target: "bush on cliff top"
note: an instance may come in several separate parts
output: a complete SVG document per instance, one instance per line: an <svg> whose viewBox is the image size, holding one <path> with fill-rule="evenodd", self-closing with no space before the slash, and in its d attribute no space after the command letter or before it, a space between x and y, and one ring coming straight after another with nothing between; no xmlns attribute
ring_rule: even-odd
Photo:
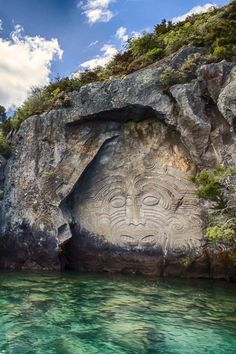
<svg viewBox="0 0 236 354"><path fill-rule="evenodd" d="M169 55L186 46L200 46L205 48L205 60L214 61L218 61L224 59L234 60L236 56L236 1L234 0L229 5L204 14L191 16L184 21L176 24L163 20L160 24L156 25L152 33L145 33L139 38L130 38L127 42L126 50L116 55L104 68L100 67L93 70L88 70L80 74L79 78L67 78L59 79L45 87L38 89L34 89L29 97L16 111L11 120L13 128L18 128L23 121L32 115L41 113L59 107L68 107L69 103L67 93L75 90L79 90L84 85L96 81L107 80L115 76L122 76L143 68L152 63ZM185 82L193 78L196 67L194 60L188 68L182 68L173 74L168 72L163 74L163 89L167 89L171 84Z"/></svg>

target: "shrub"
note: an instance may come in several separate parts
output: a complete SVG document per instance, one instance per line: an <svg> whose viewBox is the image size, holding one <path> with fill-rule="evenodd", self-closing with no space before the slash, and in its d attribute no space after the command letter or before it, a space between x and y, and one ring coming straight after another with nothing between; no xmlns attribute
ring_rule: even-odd
<svg viewBox="0 0 236 354"><path fill-rule="evenodd" d="M172 86L176 84L179 84L185 82L185 78L183 73L181 73L181 71L170 68L168 68L164 70L164 71L160 76L160 84L163 90L166 91Z"/></svg>
<svg viewBox="0 0 236 354"><path fill-rule="evenodd" d="M43 177L49 180L54 178L55 176L55 172L50 170L51 171L44 171L43 173Z"/></svg>
<svg viewBox="0 0 236 354"><path fill-rule="evenodd" d="M216 59L217 60L229 59L233 56L235 55L236 57L236 48L235 46L231 47L232 46L217 46L214 48L213 55Z"/></svg>
<svg viewBox="0 0 236 354"><path fill-rule="evenodd" d="M210 243L216 244L221 243L235 244L236 240L234 236L235 236L235 232L234 227L235 229L235 223L231 221L228 220L228 221L222 224L217 225L208 227L206 230L205 235L205 239Z"/></svg>
<svg viewBox="0 0 236 354"><path fill-rule="evenodd" d="M188 58L182 65L178 70L170 68L165 69L165 70L160 76L160 82L161 86L164 91L168 91L170 87L176 84L186 83L192 81L195 77L196 79L196 73L198 66L198 64L201 60L202 59L200 54L194 54L188 57Z"/></svg>
<svg viewBox="0 0 236 354"><path fill-rule="evenodd" d="M236 168L230 167L226 168L226 167L221 166L211 171L202 171L197 176L192 178L192 181L197 184L198 188L196 194L200 197L213 202L213 208L209 210L208 220L205 235L206 240L211 243L217 244L218 243L234 244L236 240L235 236L236 226L236 187L235 183L236 175Z"/></svg>
<svg viewBox="0 0 236 354"><path fill-rule="evenodd" d="M9 119L7 119L6 111L5 107L4 107L0 105L0 154L4 156L4 157L8 157L10 156L11 150L10 144L7 138L7 135L12 128L11 120Z"/></svg>
<svg viewBox="0 0 236 354"><path fill-rule="evenodd" d="M149 61L153 62L155 60L160 59L164 57L164 53L165 53L163 49L161 48L154 48L149 50L148 50L145 55L145 58Z"/></svg>
<svg viewBox="0 0 236 354"><path fill-rule="evenodd" d="M220 166L214 170L210 171L205 170L201 172L195 177L191 179L198 187L196 193L198 197L215 202L217 208L221 209L225 208L224 192L222 187L224 186L224 180L231 176L236 175L236 168L227 168Z"/></svg>
<svg viewBox="0 0 236 354"><path fill-rule="evenodd" d="M70 79L66 78L61 80L54 82L47 86L42 88L37 88L33 89L31 94L25 102L17 109L12 118L12 124L13 128L18 128L22 122L30 116L40 114L51 109L61 107L68 107L70 103L68 98L67 93L71 91L78 90L81 86L81 79Z"/></svg>
<svg viewBox="0 0 236 354"><path fill-rule="evenodd" d="M7 139L2 130L0 130L0 154L1 154L5 157L9 157L11 152L11 148L9 143Z"/></svg>
<svg viewBox="0 0 236 354"><path fill-rule="evenodd" d="M136 38L132 38L128 40L128 47L131 51L135 58L136 57L141 56L145 54L149 51L156 48L158 43L157 39L154 33L145 33L142 37Z"/></svg>
<svg viewBox="0 0 236 354"><path fill-rule="evenodd" d="M7 118L6 114L6 110L4 106L0 105L0 122L4 122Z"/></svg>

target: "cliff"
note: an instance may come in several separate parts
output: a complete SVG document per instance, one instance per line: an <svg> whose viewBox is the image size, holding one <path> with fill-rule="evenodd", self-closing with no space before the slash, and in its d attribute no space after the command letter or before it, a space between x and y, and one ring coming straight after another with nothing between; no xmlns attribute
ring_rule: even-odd
<svg viewBox="0 0 236 354"><path fill-rule="evenodd" d="M234 166L236 161L235 137L236 129L236 63L225 61L199 66L196 79L188 83L174 85L164 91L160 80L167 68L178 70L191 55L201 53L201 48L188 47L158 63L124 77L83 86L80 91L69 93L70 106L30 117L22 123L19 130L12 133L12 154L8 161L2 159L0 169L1 211L0 266L6 269L33 269L37 270L70 269L90 271L130 272L168 276L178 276L236 278L234 251L219 247L212 250L204 238L204 231L209 205L195 195L196 187L189 178L204 169L210 169L219 165Z"/></svg>

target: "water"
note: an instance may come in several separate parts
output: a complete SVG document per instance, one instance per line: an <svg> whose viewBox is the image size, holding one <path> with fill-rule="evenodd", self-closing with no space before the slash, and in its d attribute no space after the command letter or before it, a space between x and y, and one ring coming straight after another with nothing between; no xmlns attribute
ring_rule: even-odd
<svg viewBox="0 0 236 354"><path fill-rule="evenodd" d="M202 353L223 354L236 353L236 285L219 282L204 281L160 280L150 280L140 277L114 276L100 276L69 274L53 274L33 275L27 274L1 273L0 278L0 353L19 354L37 353L42 354L127 354L147 354L178 353L183 354Z"/></svg>

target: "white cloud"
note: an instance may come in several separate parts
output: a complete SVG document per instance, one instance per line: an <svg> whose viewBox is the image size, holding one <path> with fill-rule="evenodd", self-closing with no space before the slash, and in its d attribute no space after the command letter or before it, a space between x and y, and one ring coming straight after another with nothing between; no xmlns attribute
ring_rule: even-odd
<svg viewBox="0 0 236 354"><path fill-rule="evenodd" d="M80 66L84 69L88 69L90 70L95 68L99 66L105 66L118 52L118 51L114 46L109 44L105 44L101 49L102 54L97 56L94 58L84 62L85 63L80 64Z"/></svg>
<svg viewBox="0 0 236 354"><path fill-rule="evenodd" d="M45 38L38 36L32 37L23 35L23 29L19 24L11 34L9 39L0 38L0 68L1 72L0 87L0 104L6 107L6 109L12 109L21 104L27 97L30 92L32 87L46 85L49 81L50 69L52 61L56 55L57 56L62 59L63 52L60 47L57 39L46 40Z"/></svg>
<svg viewBox="0 0 236 354"><path fill-rule="evenodd" d="M84 70L86 69L91 70L99 66L104 66L109 63L114 56L118 53L118 49L112 44L106 44L99 50L103 53L99 55L98 55L94 58L88 60L79 65ZM115 35L117 39L119 39L122 43L122 44L128 40L129 36L125 27L121 26L117 30ZM137 38L141 36L143 32L138 32L134 31L130 33L132 38ZM71 75L74 77L79 77L81 73L81 71L79 71ZM98 41L97 41L90 43L89 47L90 47L98 43Z"/></svg>
<svg viewBox="0 0 236 354"><path fill-rule="evenodd" d="M116 38L117 38L123 42L127 42L128 38L129 38L127 32L127 28L126 28L122 26L118 28L116 32Z"/></svg>
<svg viewBox="0 0 236 354"><path fill-rule="evenodd" d="M3 29L3 23L1 19L0 20L0 31L4 30Z"/></svg>
<svg viewBox="0 0 236 354"><path fill-rule="evenodd" d="M97 22L109 22L114 15L114 13L109 9L109 5L116 0L85 0L87 1L82 1L77 5L83 9L83 13L87 18L89 23L93 24Z"/></svg>
<svg viewBox="0 0 236 354"><path fill-rule="evenodd" d="M176 17L173 18L172 21L174 23L182 22L183 21L188 17L192 15L194 15L201 14L206 12L211 11L218 7L215 3L207 3L207 4L200 6L202 5L197 6L193 8L188 12L180 16Z"/></svg>
<svg viewBox="0 0 236 354"><path fill-rule="evenodd" d="M92 42L91 42L88 47L89 47L89 48L94 46L100 42L97 40Z"/></svg>

